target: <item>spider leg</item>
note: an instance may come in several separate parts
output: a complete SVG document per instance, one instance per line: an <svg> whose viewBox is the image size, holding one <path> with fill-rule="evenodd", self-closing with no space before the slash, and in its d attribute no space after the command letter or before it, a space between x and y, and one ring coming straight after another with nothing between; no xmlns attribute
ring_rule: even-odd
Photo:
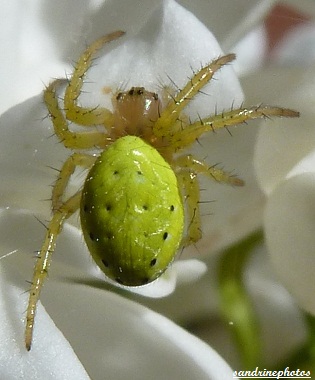
<svg viewBox="0 0 315 380"><path fill-rule="evenodd" d="M244 181L237 177L231 175L231 174L220 169L215 166L210 166L203 161L198 159L192 155L184 155L177 158L176 157L175 164L184 170L188 170L197 175L200 174L206 175L217 182L224 183L234 186L244 186Z"/></svg>
<svg viewBox="0 0 315 380"><path fill-rule="evenodd" d="M236 186L241 186L245 183L241 179L232 176L228 173L213 166L208 166L205 162L198 159L191 155L183 155L175 159L174 162L177 168L179 185L183 190L185 201L186 201L189 224L187 228L187 237L183 240L183 245L187 246L198 241L202 237L201 229L200 210L199 206L200 196L199 185L197 176L200 174L206 175L216 181Z"/></svg>
<svg viewBox="0 0 315 380"><path fill-rule="evenodd" d="M168 104L162 112L159 119L157 121L154 126L154 134L157 136L161 136L168 135L170 130L172 131L173 126L183 110L197 93L212 79L214 74L223 66L235 59L235 54L229 54L214 60L194 74L192 78L187 83L182 90L179 91Z"/></svg>
<svg viewBox="0 0 315 380"><path fill-rule="evenodd" d="M90 132L75 132L70 130L66 119L62 111L59 106L57 97L56 92L56 88L65 80L55 80L47 86L44 92L44 100L50 115L54 128L55 132L57 136L63 143L67 148L76 149L92 149L96 147L105 148L111 141L109 137L106 133L94 131Z"/></svg>
<svg viewBox="0 0 315 380"><path fill-rule="evenodd" d="M57 237L61 231L65 220L78 210L80 206L81 194L81 190L72 196L65 202L62 201L62 197L68 185L70 177L74 172L76 167L80 166L87 169L94 164L96 157L87 154L79 153L73 153L65 162L61 170L52 192L52 202L53 216L48 226L44 242L39 254L34 270L30 294L26 320L25 341L27 350L30 350L32 338L35 315L37 304L44 281L47 275L51 260L51 257L55 249Z"/></svg>
<svg viewBox="0 0 315 380"><path fill-rule="evenodd" d="M279 117L299 117L299 113L290 109L268 106L255 106L248 108L241 108L235 109L205 118L192 123L179 131L175 132L170 139L170 143L175 150L181 149L190 145L204 133L209 131L213 131L222 128L245 123L249 120L260 118Z"/></svg>
<svg viewBox="0 0 315 380"><path fill-rule="evenodd" d="M87 154L79 153L73 153L65 162L63 165L52 192L52 210L55 211L61 207L62 203L62 197L65 192L67 186L69 182L70 177L74 172L76 167L80 166L87 169L91 167L94 163L96 159L96 157Z"/></svg>
<svg viewBox="0 0 315 380"><path fill-rule="evenodd" d="M29 351L31 347L33 332L34 322L37 304L44 281L47 275L51 260L51 257L56 245L56 239L61 231L65 220L71 216L80 206L81 192L78 192L66 201L60 208L55 211L51 220L48 226L44 242L40 252L34 269L33 278L31 286L26 318L25 341L26 349Z"/></svg>
<svg viewBox="0 0 315 380"><path fill-rule="evenodd" d="M187 211L187 219L188 223L187 228L187 235L183 239L182 244L184 247L188 246L193 243L197 242L202 236L201 229L201 225L199 203L199 185L197 177L195 173L182 169L184 170L178 170L177 177L179 184L179 188L182 189L183 196L185 200Z"/></svg>
<svg viewBox="0 0 315 380"><path fill-rule="evenodd" d="M94 108L87 108L79 106L77 102L79 96L83 85L85 75L92 63L93 57L98 50L102 48L103 45L122 36L126 32L120 31L116 31L100 38L92 43L79 58L77 64L76 64L71 78L65 91L64 104L66 116L67 119L84 126L99 125L112 125L113 121L113 116L111 111L105 108L98 107Z"/></svg>

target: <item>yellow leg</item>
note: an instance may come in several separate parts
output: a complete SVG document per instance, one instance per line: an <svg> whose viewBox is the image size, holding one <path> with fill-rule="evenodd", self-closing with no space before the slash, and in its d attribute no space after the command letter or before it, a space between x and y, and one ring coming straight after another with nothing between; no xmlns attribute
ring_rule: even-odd
<svg viewBox="0 0 315 380"><path fill-rule="evenodd" d="M89 155L81 153L74 153L65 161L53 189L52 196L52 208L54 212L60 208L63 203L62 198L68 184L69 180L71 176L74 172L76 167L80 166L87 169L91 167L94 163L96 159L96 157Z"/></svg>
<svg viewBox="0 0 315 380"><path fill-rule="evenodd" d="M260 118L279 117L298 117L300 113L289 109L267 106L254 106L256 107L234 109L230 111L215 115L202 119L187 126L183 129L174 133L170 141L171 146L177 150L188 146L191 144L203 134L209 131L213 131L222 128L236 125L247 122L249 120Z"/></svg>
<svg viewBox="0 0 315 380"><path fill-rule="evenodd" d="M179 185L183 192L187 210L187 219L188 223L187 230L187 236L183 238L182 244L184 247L196 242L201 238L202 234L201 229L201 225L199 205L199 185L197 177L194 173L187 171L183 170L178 173L177 177Z"/></svg>
<svg viewBox="0 0 315 380"><path fill-rule="evenodd" d="M92 149L96 147L104 148L110 143L110 139L106 133L96 132L97 131L89 132L76 132L69 130L69 127L62 110L61 110L59 106L58 101L56 94L56 88L65 80L56 80L47 87L44 92L44 99L53 123L55 132L57 136L63 143L67 148L76 149Z"/></svg>
<svg viewBox="0 0 315 380"><path fill-rule="evenodd" d="M54 252L57 237L61 231L64 221L72 215L80 207L81 192L74 195L57 210L55 211L48 227L45 239L37 260L34 270L33 278L30 293L26 319L25 340L26 349L29 351L31 348L35 316L37 304L44 281L47 275L51 260L52 253Z"/></svg>
<svg viewBox="0 0 315 380"><path fill-rule="evenodd" d="M180 187L182 188L187 207L188 220L189 222L187 229L188 229L187 238L183 241L183 245L186 246L198 241L201 237L202 234L201 229L201 225L199 203L200 200L199 195L200 193L198 180L197 176L200 174L206 175L216 181L236 186L241 186L245 183L241 179L232 176L224 171L208 165L204 162L197 159L191 155L177 157L174 163L175 167L181 168L178 174L178 179Z"/></svg>
<svg viewBox="0 0 315 380"><path fill-rule="evenodd" d="M160 117L154 126L154 134L157 136L169 135L172 128L183 110L197 93L212 79L214 74L223 66L235 59L235 54L228 54L213 61L198 71L188 82L183 89L179 91L175 97L173 98L162 112Z"/></svg>
<svg viewBox="0 0 315 380"><path fill-rule="evenodd" d="M196 175L201 174L205 175L213 179L218 182L223 183L229 184L233 186L244 186L244 181L222 170L215 167L216 166L211 166L207 165L204 161L199 160L191 155L182 156L178 157L175 161L175 165L182 168L186 168L190 171L196 174Z"/></svg>
<svg viewBox="0 0 315 380"><path fill-rule="evenodd" d="M117 31L100 38L92 43L84 52L80 57L75 67L71 78L65 92L64 105L67 119L84 126L98 125L102 124L108 126L112 125L113 121L113 114L107 109L99 107L95 108L86 108L78 106L77 101L83 85L84 77L92 62L93 57L98 50L102 48L103 45L120 37L125 33L121 31Z"/></svg>

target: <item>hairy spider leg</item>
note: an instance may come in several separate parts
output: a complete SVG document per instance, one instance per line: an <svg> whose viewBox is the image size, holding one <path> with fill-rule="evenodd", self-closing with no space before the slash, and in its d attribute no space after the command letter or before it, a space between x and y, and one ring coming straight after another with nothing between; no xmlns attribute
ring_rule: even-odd
<svg viewBox="0 0 315 380"><path fill-rule="evenodd" d="M38 257L34 270L33 278L31 286L26 318L25 341L25 345L28 352L31 348L32 338L33 334L34 322L37 306L43 284L46 278L51 261L51 257L56 245L56 239L59 234L66 219L68 218L80 208L81 192L78 192L67 200L59 209L55 211L51 220L48 226L44 242Z"/></svg>
<svg viewBox="0 0 315 380"><path fill-rule="evenodd" d="M47 86L44 92L44 101L49 112L54 128L54 130L57 136L66 148L75 149L92 149L96 147L105 148L111 141L107 133L94 131L86 132L79 132L71 131L67 121L62 110L59 106L58 99L56 93L57 87L64 83L65 79L57 79Z"/></svg>
<svg viewBox="0 0 315 380"><path fill-rule="evenodd" d="M245 123L249 120L260 118L279 117L299 117L299 112L290 109L268 106L254 106L249 108L243 108L233 109L229 111L213 115L203 119L201 119L188 125L180 131L175 132L170 140L170 144L175 150L179 150L185 148L195 142L200 136L206 132L240 124Z"/></svg>
<svg viewBox="0 0 315 380"><path fill-rule="evenodd" d="M79 191L64 202L61 201L63 193L66 188L70 178L77 166L81 166L87 169L94 164L96 157L90 156L86 154L74 153L67 159L62 168L59 175L53 190L52 202L53 210L53 216L47 228L46 236L35 265L30 293L29 301L27 311L25 337L26 350L30 350L31 346L33 331L35 314L42 287L47 274L51 262L51 258L56 246L56 240L62 229L65 220L78 210L80 206L81 196L82 191Z"/></svg>
<svg viewBox="0 0 315 380"><path fill-rule="evenodd" d="M52 195L52 210L55 211L60 208L63 203L62 198L69 182L70 177L78 166L88 169L93 165L97 157L86 154L80 153L74 153L69 157L67 158L60 171L59 175L53 188Z"/></svg>
<svg viewBox="0 0 315 380"><path fill-rule="evenodd" d="M183 238L182 242L182 246L186 247L193 243L197 242L202 236L201 227L200 213L199 206L199 182L196 174L190 171L182 169L177 174L177 178L182 194L183 198L185 201L185 207L187 211L187 215L185 218L188 223L187 228L187 232Z"/></svg>
<svg viewBox="0 0 315 380"><path fill-rule="evenodd" d="M111 111L105 108L100 107L90 108L81 107L77 103L83 84L85 75L92 63L93 57L98 50L102 48L103 45L120 37L126 33L122 31L116 31L100 38L91 44L83 53L79 58L77 64L75 65L73 73L65 92L64 103L66 118L71 121L84 126L102 125L111 126L113 123L113 115Z"/></svg>
<svg viewBox="0 0 315 380"><path fill-rule="evenodd" d="M216 181L221 183L221 182L235 186L244 186L244 181L239 178L232 175L231 174L220 169L215 166L210 166L205 162L196 158L192 154L180 156L175 160L175 164L183 169L186 168L193 172L197 174L201 174L206 175Z"/></svg>
<svg viewBox="0 0 315 380"><path fill-rule="evenodd" d="M182 244L185 246L197 242L201 237L201 226L199 202L200 200L199 183L197 177L200 174L205 175L220 183L224 183L236 186L244 186L244 181L236 177L232 176L228 173L214 166L209 166L203 161L196 158L192 155L183 155L175 159L174 164L177 168L178 176L177 175L179 181L182 186L187 206L187 211L189 223L187 230L187 236Z"/></svg>
<svg viewBox="0 0 315 380"><path fill-rule="evenodd" d="M160 117L155 124L153 131L156 136L166 136L171 135L176 131L178 131L178 123L176 123L180 116L183 110L193 98L213 77L216 72L222 67L235 59L235 54L229 54L214 60L194 74L186 84L172 99L161 113Z"/></svg>

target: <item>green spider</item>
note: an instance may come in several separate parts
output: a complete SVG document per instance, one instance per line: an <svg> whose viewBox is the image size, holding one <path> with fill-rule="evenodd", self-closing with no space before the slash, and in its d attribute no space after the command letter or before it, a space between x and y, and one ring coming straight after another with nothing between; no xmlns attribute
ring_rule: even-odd
<svg viewBox="0 0 315 380"><path fill-rule="evenodd" d="M47 274L58 236L66 219L79 209L83 234L92 256L99 267L108 277L121 284L128 286L138 286L146 284L158 278L171 264L180 248L198 241L201 237L198 174L204 175L216 181L239 186L243 185L243 181L189 154L179 154L206 132L246 122L251 119L273 116L298 117L298 112L277 107L259 106L235 109L192 122L181 113L193 97L212 79L215 72L236 58L232 53L218 58L196 72L183 88L169 98L167 104L163 106L158 94L150 92L141 87L133 87L129 90L115 93L112 100L113 111L102 107L86 108L79 106L77 101L80 94L86 73L96 52L105 44L122 36L125 32L117 31L97 40L88 47L79 58L65 91L63 108L60 108L56 90L66 80L56 79L44 90L44 99L57 136L67 149L77 150L64 162L52 193L52 218L48 226L46 236L34 269L26 320L25 343L28 351L31 347L36 308L42 287ZM66 200L64 195L71 176L78 166L89 170L83 187ZM76 132L69 129L68 121L83 126L103 126L103 131ZM98 156L81 152L96 148L102 150Z"/></svg>

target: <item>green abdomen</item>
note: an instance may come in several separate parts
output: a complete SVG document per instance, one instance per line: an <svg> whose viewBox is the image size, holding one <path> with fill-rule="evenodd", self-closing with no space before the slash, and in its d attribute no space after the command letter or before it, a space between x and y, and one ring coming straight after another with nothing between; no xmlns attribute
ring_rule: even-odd
<svg viewBox="0 0 315 380"><path fill-rule="evenodd" d="M170 166L156 150L139 138L134 136L126 136L118 140L102 153L88 175L83 189L81 205L81 222L85 240L94 259L107 276L125 285L132 286L143 285L159 277L173 260L180 245L182 238L184 222L184 212L175 174Z"/></svg>

